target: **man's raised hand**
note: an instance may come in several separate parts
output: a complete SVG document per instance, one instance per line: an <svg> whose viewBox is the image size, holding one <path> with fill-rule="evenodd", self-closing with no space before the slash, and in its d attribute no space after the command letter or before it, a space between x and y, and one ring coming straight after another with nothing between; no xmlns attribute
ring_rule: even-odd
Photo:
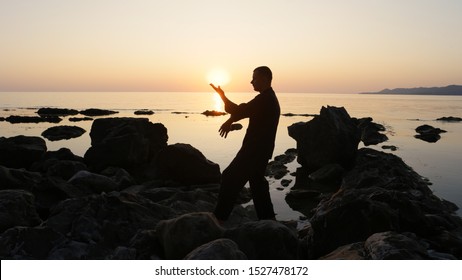
<svg viewBox="0 0 462 280"><path fill-rule="evenodd" d="M223 90L222 90L220 86L216 87L213 83L210 83L210 86L221 96L223 96L225 94Z"/></svg>

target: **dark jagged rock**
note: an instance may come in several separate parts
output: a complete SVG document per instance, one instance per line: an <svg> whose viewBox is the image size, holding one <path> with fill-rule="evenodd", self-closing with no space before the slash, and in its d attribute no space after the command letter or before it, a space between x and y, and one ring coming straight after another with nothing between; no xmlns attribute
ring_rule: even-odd
<svg viewBox="0 0 462 280"><path fill-rule="evenodd" d="M51 177L55 177L60 178L66 180L70 179L73 175L79 171L83 170L87 170L87 166L83 162L83 158L75 155L67 148L62 148L57 151L48 151L42 156L41 160L36 162L31 166L30 170L43 173Z"/></svg>
<svg viewBox="0 0 462 280"><path fill-rule="evenodd" d="M136 115L153 115L154 113L154 111L150 110L138 110L133 113Z"/></svg>
<svg viewBox="0 0 462 280"><path fill-rule="evenodd" d="M33 194L35 198L34 200L35 208L42 219L46 219L48 217L50 208L52 207L61 201L70 197L75 197L83 195L81 192L65 182L62 178L55 177L37 172L32 172L21 169L12 169L0 166L0 189L7 190L24 190Z"/></svg>
<svg viewBox="0 0 462 280"><path fill-rule="evenodd" d="M158 178L166 180L173 180L183 184L198 184L219 183L221 176L219 165L210 161L198 150L188 144L177 143L177 144L170 145L161 149L154 160L154 165Z"/></svg>
<svg viewBox="0 0 462 280"><path fill-rule="evenodd" d="M352 260L384 260L435 259L435 253L428 252L426 247L425 242L419 241L415 234L409 233L402 233L402 234L390 231L372 234L366 241L354 243L342 246L327 255L319 258L325 260L345 259ZM454 256L445 254L446 258L453 260ZM441 258L441 253L438 258Z"/></svg>
<svg viewBox="0 0 462 280"><path fill-rule="evenodd" d="M47 226L75 241L82 242L88 244L97 244L102 247L98 250L107 249L114 250L115 248L124 244L128 244L139 229L154 229L159 221L172 218L174 214L173 210L152 202L147 199L140 196L123 193L114 192L108 194L94 195L64 200L53 208L47 221Z"/></svg>
<svg viewBox="0 0 462 280"><path fill-rule="evenodd" d="M369 117L370 118L363 118L356 120L359 130L360 128L361 134L361 140L366 146L379 144L388 140L387 136L381 133L381 132L385 131L385 127L382 125L372 122L373 119Z"/></svg>
<svg viewBox="0 0 462 280"><path fill-rule="evenodd" d="M132 175L138 175L135 173L143 173L149 164L161 149L167 145L168 136L166 127L159 123L154 124L145 118L105 118L94 120L90 134L91 140L91 146L85 154L84 158L86 163L92 170L99 171L112 166L124 168Z"/></svg>
<svg viewBox="0 0 462 280"><path fill-rule="evenodd" d="M64 160L50 160L47 164L48 168L46 168L46 174L51 177L56 177L61 178L64 180L68 180L80 171L85 171L87 170L87 166L82 162L78 161Z"/></svg>
<svg viewBox="0 0 462 280"><path fill-rule="evenodd" d="M287 164L293 162L296 158L298 153L296 149L292 148L285 151L285 153L277 156L276 156L274 160L280 162L284 164Z"/></svg>
<svg viewBox="0 0 462 280"><path fill-rule="evenodd" d="M305 215L305 216L310 217L313 215L312 210L317 207L322 198L322 194L319 190L302 189L292 188L286 195L285 200L290 207L294 210L298 211Z"/></svg>
<svg viewBox="0 0 462 280"><path fill-rule="evenodd" d="M42 134L42 136L51 141L56 141L60 140L76 138L79 137L86 132L85 129L75 126L69 126L65 125L67 126L59 126L51 127L45 130Z"/></svg>
<svg viewBox="0 0 462 280"><path fill-rule="evenodd" d="M360 133L354 122L343 107L339 108L329 106L327 107L322 107L320 114L308 122L302 122L291 125L288 129L289 135L297 141L298 158L298 162L303 166L309 170L314 171L327 164L338 163L348 170L354 163L355 158L360 138Z"/></svg>
<svg viewBox="0 0 462 280"><path fill-rule="evenodd" d="M79 111L74 109L54 108L40 108L37 112L38 115L43 116L65 116L76 115L80 112Z"/></svg>
<svg viewBox="0 0 462 280"><path fill-rule="evenodd" d="M105 176L111 179L111 180L117 184L117 189L121 190L127 187L131 186L136 185L136 180L125 170L121 168L113 167L108 167L101 172L101 175Z"/></svg>
<svg viewBox="0 0 462 280"><path fill-rule="evenodd" d="M450 122L461 122L462 120L462 118L458 117L448 116L450 117L442 117L437 119L437 121Z"/></svg>
<svg viewBox="0 0 462 280"><path fill-rule="evenodd" d="M307 217L311 217L313 214L313 210L323 198L329 197L339 189L345 170L339 164L329 164L311 173L308 173L305 168L298 168L296 174L296 181L293 188L288 192L285 199L288 205L293 209L302 213Z"/></svg>
<svg viewBox="0 0 462 280"><path fill-rule="evenodd" d="M6 230L15 226L34 226L38 225L41 221L35 207L34 202L34 196L29 192L22 190L0 190L0 233Z"/></svg>
<svg viewBox="0 0 462 280"><path fill-rule="evenodd" d="M423 140L427 142L433 143L437 142L441 138L440 134L446 132L446 131L439 128L434 128L433 126L427 125L422 125L418 127L414 130L420 134L413 136L416 138Z"/></svg>
<svg viewBox="0 0 462 280"><path fill-rule="evenodd" d="M280 179L284 177L287 173L289 173L288 169L282 162L278 161L273 161L269 162L266 168L265 176L272 177L273 177L276 179Z"/></svg>
<svg viewBox="0 0 462 280"><path fill-rule="evenodd" d="M297 153L296 149L288 149L284 154L276 156L273 161L269 162L266 169L265 174L265 176L272 177L276 179L280 179L282 178L289 172L287 167L286 164L290 163L296 159Z"/></svg>
<svg viewBox="0 0 462 280"><path fill-rule="evenodd" d="M70 179L73 175L79 171L83 170L87 170L87 166L83 162L83 158L75 155L67 148L62 148L57 151L48 151L42 156L41 160L36 162L31 166L30 170L43 173L50 177L54 177L59 178L66 180Z"/></svg>
<svg viewBox="0 0 462 280"><path fill-rule="evenodd" d="M143 260L155 260L160 259L160 255L163 255L163 250L161 245L157 237L157 232L154 230L139 230L135 235L130 241L129 246L132 248L136 249L136 258Z"/></svg>
<svg viewBox="0 0 462 280"><path fill-rule="evenodd" d="M403 234L399 234L394 232L383 232L381 233L376 233L372 235L366 240L364 245L371 259L378 260L393 260L426 259L430 259L424 246L415 240L415 235L411 238Z"/></svg>
<svg viewBox="0 0 462 280"><path fill-rule="evenodd" d="M191 252L184 258L187 260L246 260L247 258L245 254L240 250L237 244L233 241L229 239L221 238L210 242L203 245L195 249Z"/></svg>
<svg viewBox="0 0 462 280"><path fill-rule="evenodd" d="M13 124L20 123L40 123L44 122L53 123L58 123L62 121L61 117L55 116L42 116L44 117L36 116L10 116L5 119L5 120Z"/></svg>
<svg viewBox="0 0 462 280"><path fill-rule="evenodd" d="M104 116L116 114L119 112L117 111L107 110L103 109L99 109L91 108L92 109L88 109L80 111L79 113L83 115L92 117L99 116Z"/></svg>
<svg viewBox="0 0 462 280"><path fill-rule="evenodd" d="M288 187L292 181L292 180L283 179L282 181L281 179L281 185L284 187Z"/></svg>
<svg viewBox="0 0 462 280"><path fill-rule="evenodd" d="M310 174L309 173L309 177L312 181L328 186L340 186L341 181L342 181L345 170L343 167L338 164L328 164L330 165L326 165L321 168Z"/></svg>
<svg viewBox="0 0 462 280"><path fill-rule="evenodd" d="M38 161L47 150L45 140L39 137L21 136L16 136L8 138L0 137L0 164L7 167L18 168L29 168L34 161Z"/></svg>
<svg viewBox="0 0 462 280"><path fill-rule="evenodd" d="M340 190L328 199L321 201L310 221L314 230L315 250L318 255L326 254L340 246L365 240L374 233L389 231L403 232L410 231L422 237L430 238L445 230L449 231L462 228L462 219L454 214L455 206L434 196L428 186L426 181L403 162L398 156L364 148L360 150L355 167L345 175Z"/></svg>
<svg viewBox="0 0 462 280"><path fill-rule="evenodd" d="M68 119L70 120L69 121L73 122L88 121L92 121L93 119L94 118L86 117L72 117Z"/></svg>
<svg viewBox="0 0 462 280"><path fill-rule="evenodd" d="M31 172L23 169L19 169L9 168L2 166L0 166L0 190L13 189L20 189L24 190L31 191L35 188L37 188L39 184L43 181L41 174L37 172Z"/></svg>
<svg viewBox="0 0 462 280"><path fill-rule="evenodd" d="M83 193L88 195L91 194L98 194L104 192L108 192L115 191L119 190L119 186L111 179L107 177L102 175L96 174L83 170L76 173L73 177L68 180L68 183L72 185L78 189Z"/></svg>
<svg viewBox="0 0 462 280"><path fill-rule="evenodd" d="M260 220L262 221L244 223L226 231L224 237L232 240L239 245L240 250L242 250L249 259L297 259L298 255L298 248L299 242L295 232L279 222L268 220Z"/></svg>
<svg viewBox="0 0 462 280"><path fill-rule="evenodd" d="M183 215L177 218L160 222L155 230L158 232L159 240L163 247L166 259L182 259L189 253L196 248L211 241L219 238L222 236L223 230L218 224L212 213L192 213L190 214ZM184 238L184 233L188 233L188 238Z"/></svg>
<svg viewBox="0 0 462 280"><path fill-rule="evenodd" d="M358 243L354 243L346 245L341 246L336 249L328 254L319 258L319 260L363 260L367 259L367 253L364 247L364 242L356 242Z"/></svg>
<svg viewBox="0 0 462 280"><path fill-rule="evenodd" d="M51 250L65 242L65 237L61 234L48 227L15 227L8 230L0 236L0 255L1 259L13 259L36 260L42 260L47 259ZM58 258L50 258L54 260Z"/></svg>
<svg viewBox="0 0 462 280"><path fill-rule="evenodd" d="M221 112L213 110L207 110L202 113L202 114L206 116L223 116L227 114L228 113L222 112Z"/></svg>

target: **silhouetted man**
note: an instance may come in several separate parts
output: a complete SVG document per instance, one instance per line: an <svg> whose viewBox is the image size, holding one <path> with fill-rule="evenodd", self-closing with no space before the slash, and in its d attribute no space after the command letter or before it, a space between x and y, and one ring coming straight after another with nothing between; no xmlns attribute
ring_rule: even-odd
<svg viewBox="0 0 462 280"><path fill-rule="evenodd" d="M232 210L237 197L242 188L249 182L253 200L256 212L259 219L275 219L275 215L269 192L269 185L264 175L268 161L272 156L280 113L280 108L278 100L271 86L272 76L271 70L265 66L255 68L251 83L255 91L260 92L257 96L249 102L237 105L228 99L225 95L224 91L218 86L211 85L223 100L225 107L225 111L231 115L229 119L220 127L219 132L221 136L226 138L229 132L232 130L231 125L235 122L245 118L249 118L249 125L241 148L229 166L223 171L221 186L217 203L214 213L218 220L222 221L227 220Z"/></svg>

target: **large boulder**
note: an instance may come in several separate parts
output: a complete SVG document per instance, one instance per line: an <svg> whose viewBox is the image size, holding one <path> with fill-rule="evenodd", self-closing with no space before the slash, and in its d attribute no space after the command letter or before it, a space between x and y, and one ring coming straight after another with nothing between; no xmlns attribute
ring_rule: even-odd
<svg viewBox="0 0 462 280"><path fill-rule="evenodd" d="M405 235L394 232L382 232L380 233L375 233L366 240L365 247L371 259L378 260L390 260L423 259L429 259L426 248L421 244L414 239L416 238L411 238Z"/></svg>
<svg viewBox="0 0 462 280"><path fill-rule="evenodd" d="M232 240L237 243L240 249L250 259L297 259L298 255L299 243L297 235L293 230L278 222L270 220L262 220L260 221L244 223L226 231L224 237Z"/></svg>
<svg viewBox="0 0 462 280"><path fill-rule="evenodd" d="M86 165L83 162L83 158L75 155L67 148L62 148L56 151L49 151L45 153L42 157L40 161L36 162L31 166L31 170L43 173L49 176L54 177L61 178L65 180L69 179L79 171L88 169Z"/></svg>
<svg viewBox="0 0 462 280"><path fill-rule="evenodd" d="M119 246L127 245L138 231L146 229L154 229L159 221L171 218L174 216L173 210L152 202L147 199L140 196L123 193L113 192L108 194L94 195L69 199L62 201L52 209L46 225L58 232L76 241L88 244L97 244L107 249L113 250Z"/></svg>
<svg viewBox="0 0 462 280"><path fill-rule="evenodd" d="M91 146L85 154L84 159L89 168L96 171L100 171L108 167L113 166L124 168L131 173L136 171L145 166L151 161L161 148L166 147L168 138L167 129L160 123L153 124L146 118L103 118L94 121L90 132L91 142Z"/></svg>
<svg viewBox="0 0 462 280"><path fill-rule="evenodd" d="M409 232L399 233L390 231L373 234L364 241L350 244L342 246L319 259L326 260L337 260L341 259L356 260L398 260L421 259L455 259L454 256L446 253L442 253L430 250L427 250L427 242L421 240L414 234Z"/></svg>
<svg viewBox="0 0 462 280"><path fill-rule="evenodd" d="M0 165L0 190L11 189L20 189L24 190L31 191L37 188L43 181L41 174L37 172L33 172L22 169L8 168Z"/></svg>
<svg viewBox="0 0 462 280"><path fill-rule="evenodd" d="M328 164L338 163L348 170L354 163L360 139L360 133L355 123L343 107L340 108L328 106L321 109L320 114L309 121L296 123L288 127L289 135L297 141L298 158L298 162L310 171L314 171Z"/></svg>
<svg viewBox="0 0 462 280"><path fill-rule="evenodd" d="M44 139L37 137L24 136L20 136L10 137L11 138L0 137L0 165L13 168L29 168L34 162L39 160L47 150L46 144Z"/></svg>
<svg viewBox="0 0 462 280"><path fill-rule="evenodd" d="M35 208L34 201L34 196L29 192L22 190L0 190L0 232L15 226L34 226L38 225L41 221L37 212Z"/></svg>
<svg viewBox="0 0 462 280"><path fill-rule="evenodd" d="M13 169L0 166L0 190L24 190L34 195L34 203L38 213L44 220L48 215L49 209L60 201L69 198L83 195L83 192L80 191L60 178L54 177L42 176L42 174L38 172L32 172L22 169Z"/></svg>
<svg viewBox="0 0 462 280"><path fill-rule="evenodd" d="M212 213L204 213L194 213L186 214L174 219L162 221L157 225L158 238L164 249L166 259L182 259L193 250L202 245L219 238L222 236L223 229L218 224Z"/></svg>
<svg viewBox="0 0 462 280"><path fill-rule="evenodd" d="M76 187L85 194L98 194L104 192L118 191L119 187L115 181L108 177L98 174L93 173L83 170L76 173L73 177L68 180L68 183Z"/></svg>
<svg viewBox="0 0 462 280"><path fill-rule="evenodd" d="M198 184L219 183L221 176L219 165L208 160L199 150L188 144L177 143L177 144L170 145L160 150L154 161L155 170L158 178L166 180L172 180L184 184Z"/></svg>

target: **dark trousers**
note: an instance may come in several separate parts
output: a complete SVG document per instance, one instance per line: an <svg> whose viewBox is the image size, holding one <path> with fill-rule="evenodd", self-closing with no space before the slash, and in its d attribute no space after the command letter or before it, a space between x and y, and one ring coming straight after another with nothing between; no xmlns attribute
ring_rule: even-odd
<svg viewBox="0 0 462 280"><path fill-rule="evenodd" d="M217 218L221 220L227 220L233 208L235 202L240 192L247 182L249 182L255 209L260 220L265 219L274 219L275 215L269 192L269 185L264 175L268 161L266 157L258 157L254 153L241 150L227 168L222 172L222 181L217 203L214 213Z"/></svg>

